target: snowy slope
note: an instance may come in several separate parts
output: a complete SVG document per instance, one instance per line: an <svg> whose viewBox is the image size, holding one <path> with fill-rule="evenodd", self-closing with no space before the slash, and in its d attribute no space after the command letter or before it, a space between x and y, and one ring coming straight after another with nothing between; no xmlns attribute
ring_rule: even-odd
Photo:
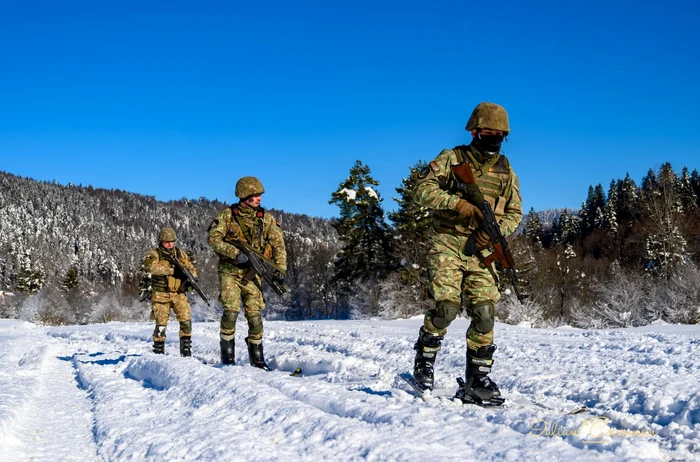
<svg viewBox="0 0 700 462"><path fill-rule="evenodd" d="M538 330L502 325L496 326L498 349L493 376L510 402L505 409L489 410L457 404L449 400L419 401L396 375L409 370L413 355L412 347L421 319L400 321L266 322L266 356L276 371L268 373L249 367L240 332L237 336L238 366L219 366L218 324L195 323L192 358L179 358L175 324L171 327L164 357L150 353L152 325L143 323L42 328L18 321L0 320L0 459L4 461L109 460L481 460L700 460L700 326L651 326L641 329L594 331L568 329ZM439 386L456 388L455 377L463 373L465 320L459 319L448 332L436 369ZM581 404L590 407L589 413L570 415L565 413ZM305 371L303 378L288 375L299 365ZM544 424L549 431L563 436L539 435Z"/></svg>

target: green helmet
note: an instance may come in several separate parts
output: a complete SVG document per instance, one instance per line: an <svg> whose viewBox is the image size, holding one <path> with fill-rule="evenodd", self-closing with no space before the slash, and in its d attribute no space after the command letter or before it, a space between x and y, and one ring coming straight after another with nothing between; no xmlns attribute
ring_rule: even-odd
<svg viewBox="0 0 700 462"><path fill-rule="evenodd" d="M254 195L263 194L265 191L261 181L254 177L250 176L246 176L239 179L236 184L235 191L235 195L240 199L245 199L249 197Z"/></svg>
<svg viewBox="0 0 700 462"><path fill-rule="evenodd" d="M160 231L159 238L159 242L172 242L176 241L176 235L175 231L171 228L162 228Z"/></svg>
<svg viewBox="0 0 700 462"><path fill-rule="evenodd" d="M508 115L505 109L500 105L488 102L482 102L475 107L466 125L465 130L470 131L476 128L485 128L502 131L506 137L510 132Z"/></svg>

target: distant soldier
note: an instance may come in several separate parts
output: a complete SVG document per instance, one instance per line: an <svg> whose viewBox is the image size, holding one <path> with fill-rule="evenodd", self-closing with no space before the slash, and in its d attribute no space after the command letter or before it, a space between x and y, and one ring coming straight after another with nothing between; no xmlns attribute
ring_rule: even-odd
<svg viewBox="0 0 700 462"><path fill-rule="evenodd" d="M251 176L242 177L236 184L235 194L241 201L225 209L214 219L209 228L209 243L219 257L220 299L224 309L220 327L221 360L223 364L235 364L234 339L237 318L242 304L248 324L248 335L245 339L247 346L251 365L264 369L270 370L264 358L262 341L263 337L263 322L261 313L264 308L264 301L261 289L261 278L257 274L251 277L249 258L233 244L237 240L250 245L284 271L286 270L286 254L282 230L277 220L260 206L261 199L264 189L260 180ZM279 272L276 276L278 283L283 283L284 275Z"/></svg>
<svg viewBox="0 0 700 462"><path fill-rule="evenodd" d="M507 158L500 153L502 141L510 132L507 112L502 106L484 101L475 107L465 127L472 136L472 143L442 151L421 174L414 196L415 202L433 210L433 223L430 236L429 268L430 290L436 306L427 310L415 347L414 379L422 389L433 389L433 370L435 361L448 327L461 311L461 299L464 295L471 322L466 334L467 352L466 380L464 389L459 391L466 400L486 403L500 399L500 392L496 384L488 378L496 348L493 343L494 305L500 297L493 269L484 267L479 258L465 253L468 238L475 231L477 248L485 250L490 247L490 239L486 233L476 229L483 218L481 211L467 200L467 194L460 187L450 167L454 164L469 162L479 189L491 205L503 235L508 236L516 229L522 218L522 204L519 181Z"/></svg>
<svg viewBox="0 0 700 462"><path fill-rule="evenodd" d="M166 328L171 308L180 324L180 352L182 356L191 356L191 338L192 328L190 304L185 293L187 287L185 275L177 267L172 260L177 259L194 276L198 275L186 252L175 247L176 235L174 230L170 228L162 228L159 237L160 244L158 248L148 252L145 258L144 267L152 276L152 309L151 318L157 322L153 335L154 344L152 352L163 355L166 336Z"/></svg>

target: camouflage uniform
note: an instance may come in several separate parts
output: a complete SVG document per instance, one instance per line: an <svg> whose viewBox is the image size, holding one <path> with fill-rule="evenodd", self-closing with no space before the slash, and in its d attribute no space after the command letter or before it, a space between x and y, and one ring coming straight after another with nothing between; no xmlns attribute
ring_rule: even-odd
<svg viewBox="0 0 700 462"><path fill-rule="evenodd" d="M500 155L492 166L484 165L483 158L473 145L443 150L429 165L416 189L414 199L420 205L433 209L433 224L430 235L431 247L429 254L429 272L431 293L436 303L436 307L427 311L424 323L425 330L433 334L443 336L447 333L445 322L434 325L433 318L444 318L440 310L447 303L457 307L461 306L461 297L463 293L471 317L473 308L486 304L492 306L501 298L492 272L481 264L478 258L465 255L466 241L478 226L476 218L472 216L469 220L462 218L454 209L457 200L462 197L462 192L457 190L450 166L465 161L472 165L479 188L489 202L499 223L503 236L511 235L522 219L522 204L517 177L505 156ZM493 343L493 331L479 332L472 324L467 333L467 343L470 348L476 348Z"/></svg>
<svg viewBox="0 0 700 462"><path fill-rule="evenodd" d="M518 179L507 158L498 152L490 153L484 152L475 139L471 144L443 150L421 174L414 195L415 203L433 209L433 220L430 236L429 266L430 290L436 306L427 310L416 347L417 352L415 376L420 376L419 366L429 362L425 387L432 388L432 366L448 327L461 311L461 301L464 296L467 312L472 320L466 334L467 350L475 357L477 351L494 351L493 339L494 305L500 297L493 268L486 268L477 257L465 255L466 244L470 235L477 229L479 222L475 214L465 217L457 213L458 201L468 199L458 187L450 165L466 162L470 163L479 188L492 207L503 235L508 236L516 229L522 218L522 203ZM506 136L509 132L507 115L502 107L489 103L481 103L474 111L467 125L467 130L485 128L503 131Z"/></svg>
<svg viewBox="0 0 700 462"><path fill-rule="evenodd" d="M253 209L243 204L243 198L264 192L260 181L252 177L243 177L237 184L237 195L242 201L225 209L214 219L209 228L209 244L219 257L220 300L224 309L220 327L220 337L223 342L232 342L236 328L236 322L242 303L248 324L248 335L245 342L261 345L263 336L263 323L261 313L264 308L264 301L261 289L261 277L257 275L247 282L244 276L251 270L250 263L240 263L236 260L240 252L231 242L241 241L252 246L281 269L286 271L286 254L282 230L278 221L270 214L260 207Z"/></svg>
<svg viewBox="0 0 700 462"><path fill-rule="evenodd" d="M166 336L165 332L171 308L180 324L179 335L181 339L186 337L188 344L192 333L191 312L190 305L185 293L186 285L186 279L170 260L175 258L196 277L197 273L195 268L185 252L175 247L169 250L162 246L162 242L175 242L175 232L169 228L164 228L160 234L161 246L148 252L145 258L144 267L152 276L152 306L151 319L156 321L156 327L153 334L153 339L157 349L165 340Z"/></svg>

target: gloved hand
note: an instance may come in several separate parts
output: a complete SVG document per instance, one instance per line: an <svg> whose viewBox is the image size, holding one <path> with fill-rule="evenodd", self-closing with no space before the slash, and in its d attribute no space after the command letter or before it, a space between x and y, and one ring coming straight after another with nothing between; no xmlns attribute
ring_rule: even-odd
<svg viewBox="0 0 700 462"><path fill-rule="evenodd" d="M481 250L489 246L491 242L489 235L484 231L482 230L477 230L476 233L476 241L477 249Z"/></svg>
<svg viewBox="0 0 700 462"><path fill-rule="evenodd" d="M235 259L237 264L240 265L242 265L249 262L249 260L246 254L242 252L239 252Z"/></svg>
<svg viewBox="0 0 700 462"><path fill-rule="evenodd" d="M467 218L475 216L479 222L483 220L483 215L479 208L465 200L460 198L457 202L454 209L461 216Z"/></svg>

